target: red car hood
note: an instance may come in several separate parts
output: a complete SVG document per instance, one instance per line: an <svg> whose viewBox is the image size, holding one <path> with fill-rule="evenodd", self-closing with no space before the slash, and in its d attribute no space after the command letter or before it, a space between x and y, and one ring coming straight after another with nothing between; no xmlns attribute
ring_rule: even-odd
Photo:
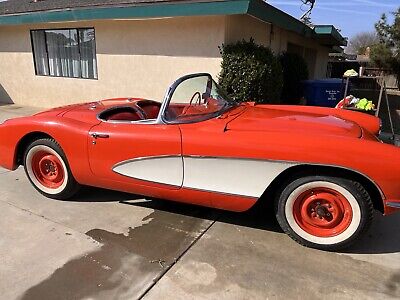
<svg viewBox="0 0 400 300"><path fill-rule="evenodd" d="M256 107L248 107L240 116L228 123L226 128L227 130L248 131L298 132L298 133L322 135L333 135L346 136L358 138L362 137L362 130L356 123L339 118L334 116L301 112L295 112L276 109Z"/></svg>

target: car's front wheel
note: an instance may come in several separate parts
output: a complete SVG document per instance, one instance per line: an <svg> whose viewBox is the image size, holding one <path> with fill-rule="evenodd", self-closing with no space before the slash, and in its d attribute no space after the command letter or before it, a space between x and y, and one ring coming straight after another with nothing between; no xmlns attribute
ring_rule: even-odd
<svg viewBox="0 0 400 300"><path fill-rule="evenodd" d="M52 139L39 139L30 144L24 154L24 165L25 171L30 181L38 191L47 197L62 200L68 199L74 195L79 189L79 185L74 178L70 170L65 154L57 142Z"/></svg>
<svg viewBox="0 0 400 300"><path fill-rule="evenodd" d="M371 199L369 195L362 185L357 182L342 178L323 176L310 176L297 179L288 184L280 194L276 204L276 213L278 221L283 230L293 239L302 245L323 250L335 251L347 247L351 244L368 229L373 217L373 207Z"/></svg>

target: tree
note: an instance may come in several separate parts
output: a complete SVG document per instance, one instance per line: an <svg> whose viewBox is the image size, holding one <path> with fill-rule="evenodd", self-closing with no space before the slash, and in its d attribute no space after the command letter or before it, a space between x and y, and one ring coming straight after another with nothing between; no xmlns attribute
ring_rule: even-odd
<svg viewBox="0 0 400 300"><path fill-rule="evenodd" d="M400 52L400 6L397 11L392 13L394 17L394 22L392 25L388 24L388 19L386 15L387 14L383 14L381 18L375 25L376 30L381 43L386 44L387 46L395 51L394 55L398 55Z"/></svg>
<svg viewBox="0 0 400 300"><path fill-rule="evenodd" d="M383 14L380 20L375 24L375 28L379 38L380 43L379 46L373 47L371 50L371 58L372 62L379 66L384 67L389 67L396 74L400 89L400 6L397 11L393 12L394 20L393 24L389 24L387 16Z"/></svg>
<svg viewBox="0 0 400 300"><path fill-rule="evenodd" d="M365 54L368 47L372 47L380 42L378 35L374 32L363 32L356 35L350 39L349 44L349 45L346 50L346 53L351 54L357 54L361 55Z"/></svg>
<svg viewBox="0 0 400 300"><path fill-rule="evenodd" d="M372 49L371 54L371 59L375 64L384 66L385 65L390 67L394 71L397 76L400 88L400 6L397 11L392 13L394 17L394 23L389 25L387 16L384 13L381 18L375 25L376 30L380 41L379 47Z"/></svg>
<svg viewBox="0 0 400 300"><path fill-rule="evenodd" d="M383 43L380 43L375 45L371 46L370 58L373 65L375 67L383 69L392 69L393 52L392 51L387 45Z"/></svg>

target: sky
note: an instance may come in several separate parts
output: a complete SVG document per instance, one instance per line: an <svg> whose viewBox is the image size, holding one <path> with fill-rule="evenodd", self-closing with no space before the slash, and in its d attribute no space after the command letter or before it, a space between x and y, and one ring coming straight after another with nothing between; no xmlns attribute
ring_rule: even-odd
<svg viewBox="0 0 400 300"><path fill-rule="evenodd" d="M381 15L384 13L390 14L390 12L397 10L400 6L400 0L316 0L315 6L312 13L311 17L314 24L324 25L325 24L335 25L335 27L341 30L342 35L350 38L361 32L374 31L374 24L379 20ZM309 6L303 6L301 0L267 0L267 2L297 18L301 17L304 12L303 10Z"/></svg>

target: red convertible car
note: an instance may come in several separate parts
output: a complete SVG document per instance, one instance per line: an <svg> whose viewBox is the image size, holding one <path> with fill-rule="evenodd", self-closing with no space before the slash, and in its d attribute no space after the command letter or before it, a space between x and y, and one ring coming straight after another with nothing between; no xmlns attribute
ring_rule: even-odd
<svg viewBox="0 0 400 300"><path fill-rule="evenodd" d="M65 199L72 197L82 184L239 212L248 210L258 201L274 201L278 221L284 231L302 245L327 250L336 250L349 245L365 232L373 219L373 210L388 214L400 209L400 150L379 141L380 122L378 118L352 111L315 107L260 105L249 103L239 104L227 98L209 74L192 74L179 79L168 90L163 102L133 98L114 99L57 108L31 116L9 120L0 125L0 165L13 171L22 164L30 181L39 192L50 198Z"/></svg>

